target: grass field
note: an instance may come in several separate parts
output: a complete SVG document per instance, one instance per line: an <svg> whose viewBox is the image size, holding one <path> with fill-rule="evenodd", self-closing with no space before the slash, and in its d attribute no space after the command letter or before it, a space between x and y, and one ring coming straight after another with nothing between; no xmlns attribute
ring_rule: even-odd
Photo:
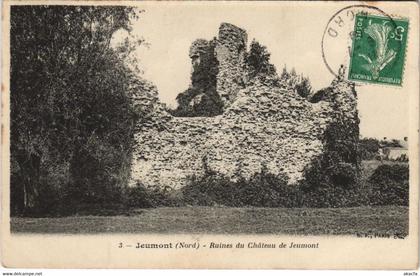
<svg viewBox="0 0 420 276"><path fill-rule="evenodd" d="M330 208L315 209L301 208L290 209L286 208L237 208L215 207L189 207L145 209L137 209L123 216L77 216L57 218L11 218L11 231L17 233L58 233L81 234L106 233L191 233L224 234L279 234L312 235L350 235L363 234L396 235L405 236L408 232L408 208L395 206L386 206L382 207Z"/></svg>

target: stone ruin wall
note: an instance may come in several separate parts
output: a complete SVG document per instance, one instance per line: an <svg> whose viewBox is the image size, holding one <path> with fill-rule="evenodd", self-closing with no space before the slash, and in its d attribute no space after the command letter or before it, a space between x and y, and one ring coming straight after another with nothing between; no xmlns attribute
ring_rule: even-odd
<svg viewBox="0 0 420 276"><path fill-rule="evenodd" d="M212 170L236 179L240 176L247 178L261 171L263 166L271 173L276 174L285 173L289 178L289 184L297 183L303 176L304 168L323 153L323 135L326 128L334 119L337 112L358 121L354 86L345 82L334 82L331 87L325 89L323 99L313 104L289 89L276 87L257 81L244 87L240 80L242 74L243 50L241 45L246 42L246 32L230 24L222 24L216 46L216 54L219 61L219 70L217 80L217 91L226 103L226 108L223 114L215 117L174 117L167 113L158 100L148 101L146 105L153 110L147 122L140 125L136 138L137 146L134 153L131 178L133 183L139 181L147 186L166 185L177 189L186 184L188 177L203 175L206 170ZM157 93L155 89L151 95L157 99Z"/></svg>
<svg viewBox="0 0 420 276"><path fill-rule="evenodd" d="M240 89L244 88L244 63L247 41L247 35L245 31L230 24L223 23L219 29L219 34L216 45L215 51L217 60L219 61L217 80L217 91L225 103L233 102L236 98L236 96Z"/></svg>

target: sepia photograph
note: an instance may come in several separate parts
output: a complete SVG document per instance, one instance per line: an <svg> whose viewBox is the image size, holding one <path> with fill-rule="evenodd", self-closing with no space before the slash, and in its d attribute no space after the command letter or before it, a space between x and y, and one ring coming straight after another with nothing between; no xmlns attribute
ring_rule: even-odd
<svg viewBox="0 0 420 276"><path fill-rule="evenodd" d="M78 239L89 235L91 243L103 237L106 249L163 255L184 250L200 255L196 263L176 262L176 256L148 263L116 262L117 267L143 267L214 268L218 267L301 268L307 266L333 268L345 266L370 268L368 261L355 262L364 255L349 257L334 264L322 264L309 258L318 250L335 254L330 246L336 238L351 244L372 244L372 248L395 248L387 254L410 254L406 260L372 261L372 268L398 268L417 267L418 181L418 15L416 2L366 4L361 2L183 2L71 2L67 4L46 1L34 4L7 0L3 6L3 37L8 44L3 43L2 147L2 223L3 255L10 264L32 267L42 265L42 256L16 259L18 244L33 238L39 251L43 238L48 244L67 239L65 246L76 246ZM259 264L210 261L203 256L217 251L247 254L300 254L303 250L308 262L286 260ZM102 267L99 261L80 258L76 261L62 261L65 267ZM60 267L59 262L51 261L51 267ZM107 266L114 266L109 254ZM348 253L344 246L338 255Z"/></svg>

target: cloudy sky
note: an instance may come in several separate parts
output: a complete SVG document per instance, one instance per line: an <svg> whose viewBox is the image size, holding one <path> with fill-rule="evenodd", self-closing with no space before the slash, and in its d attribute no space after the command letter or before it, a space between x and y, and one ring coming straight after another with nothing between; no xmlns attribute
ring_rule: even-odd
<svg viewBox="0 0 420 276"><path fill-rule="evenodd" d="M151 81L158 87L161 100L171 106L175 106L175 96L187 88L190 81L191 65L188 53L191 42L199 38L210 39L217 35L219 24L226 21L247 30L249 42L254 38L267 47L272 54L271 60L279 72L285 64L289 68L294 67L298 73L302 73L310 78L312 85L316 90L328 86L333 79L333 75L327 70L321 54L321 44L322 36L329 20L340 8L334 4L320 6L319 3L308 5L290 3L283 5L271 2L258 5L246 3L239 6L235 3L223 2L210 4L190 3L181 4L177 2L163 5L141 4L145 12L134 26L134 33L143 37L148 43L150 47L140 47L137 52L145 78ZM362 85L357 87L358 97L358 107L361 120L361 134L365 137L378 137L401 138L408 135L408 108L409 90L402 88L398 88L381 85ZM338 58L347 63L346 50L340 50L342 46L338 39L335 47L334 41L326 43L328 59ZM344 7L347 3L338 3Z"/></svg>

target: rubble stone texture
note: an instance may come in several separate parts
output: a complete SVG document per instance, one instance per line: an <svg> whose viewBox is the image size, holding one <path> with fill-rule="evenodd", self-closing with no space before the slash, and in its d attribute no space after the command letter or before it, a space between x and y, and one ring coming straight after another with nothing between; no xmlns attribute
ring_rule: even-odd
<svg viewBox="0 0 420 276"><path fill-rule="evenodd" d="M235 100L238 93L241 88L244 88L244 62L246 50L247 39L247 35L245 31L231 24L223 23L219 29L219 35L215 50L217 59L219 63L219 70L217 78L217 91L225 103L228 104Z"/></svg>
<svg viewBox="0 0 420 276"><path fill-rule="evenodd" d="M337 118L344 118L358 128L357 101L354 86L350 83L338 80L333 81L331 86L316 93L314 98L310 101L298 95L293 88L265 83L258 80L245 83L244 60L246 52L247 35L245 31L233 25L224 23L220 26L218 39L208 42L201 40L194 42L190 52L193 68L199 61L201 54L207 54L207 49L215 49L218 65L216 90L226 105L223 114L213 117L174 117L167 113L157 99L157 91L149 92L144 100L140 99L152 112L149 119L139 125L136 137L137 146L133 156L131 177L132 183L140 182L147 186L160 185L181 188L192 175L199 176L210 170L229 176L234 180L240 177L248 178L263 169L274 174L287 174L290 184L297 184L303 177L303 170L314 160L322 155L324 146L323 135L326 128ZM208 47L212 43L216 43L215 47Z"/></svg>

